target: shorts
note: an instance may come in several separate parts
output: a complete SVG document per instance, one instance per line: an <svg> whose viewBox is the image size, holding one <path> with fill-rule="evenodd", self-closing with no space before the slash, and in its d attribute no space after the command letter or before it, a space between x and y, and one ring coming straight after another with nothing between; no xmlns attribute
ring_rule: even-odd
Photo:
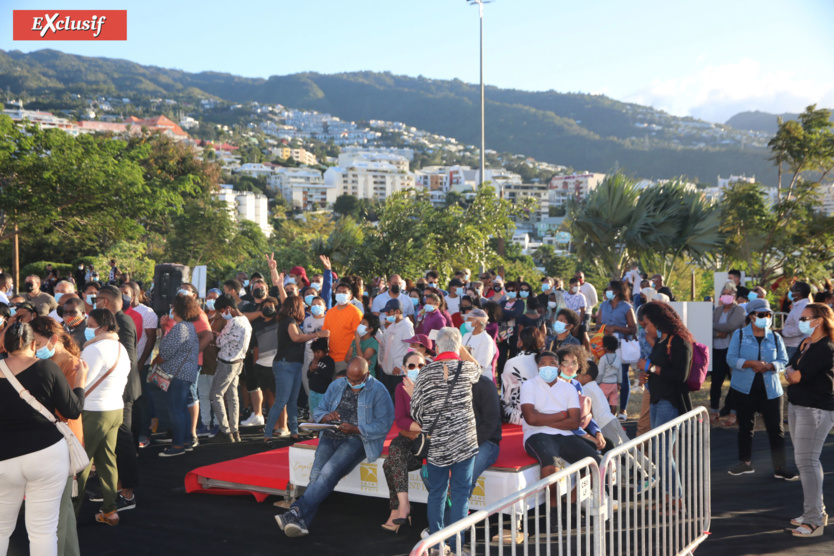
<svg viewBox="0 0 834 556"><path fill-rule="evenodd" d="M190 384L189 390L186 401L186 406L190 408L198 404L199 403L198 388L197 384L199 376L199 370L198 372L198 376L193 383Z"/></svg>
<svg viewBox="0 0 834 556"><path fill-rule="evenodd" d="M586 457L590 457L600 464L601 457L591 443L579 437L572 433L568 435L557 434L535 433L524 442L524 447L527 454L536 459L542 468L552 466L561 468L567 464L575 463Z"/></svg>
<svg viewBox="0 0 834 556"><path fill-rule="evenodd" d="M266 366L255 364L246 377L246 387L249 392L257 391L259 389L264 390L268 390L274 393L275 391L275 379L272 366Z"/></svg>
<svg viewBox="0 0 834 556"><path fill-rule="evenodd" d="M598 385L604 394L607 401L610 406L617 406L619 403L619 392L618 383L603 383Z"/></svg>

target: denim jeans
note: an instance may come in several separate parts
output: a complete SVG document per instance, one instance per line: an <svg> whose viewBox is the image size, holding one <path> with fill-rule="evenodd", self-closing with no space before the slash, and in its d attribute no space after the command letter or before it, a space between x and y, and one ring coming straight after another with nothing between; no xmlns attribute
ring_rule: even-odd
<svg viewBox="0 0 834 556"><path fill-rule="evenodd" d="M626 411L630 397L630 383L629 374L630 364L622 364L622 381L620 393L620 406L619 411L622 413Z"/></svg>
<svg viewBox="0 0 834 556"><path fill-rule="evenodd" d="M673 456L673 452L678 432L677 427L673 429L661 439L656 440L658 452L656 455L657 467L660 471L660 481L665 484L665 491L673 498L681 498L681 482L676 467L676 463ZM661 400L651 405L650 414L652 428L658 427L678 417L680 412L669 400Z"/></svg>
<svg viewBox="0 0 834 556"><path fill-rule="evenodd" d="M275 378L275 402L269 412L264 430L265 438L271 438L273 434L273 429L279 418L284 407L287 406L288 427L292 435L298 435L298 418L297 401L301 384L302 362L291 362L283 360L273 362L273 371Z"/></svg>
<svg viewBox="0 0 834 556"><path fill-rule="evenodd" d="M478 478L490 467L495 463L499 454L500 448L498 444L490 441L486 441L479 445L479 450L474 459L472 474L472 482L469 494L470 499L472 494L477 484ZM450 509L448 504L444 504L444 523L453 523L450 519ZM464 531L464 539L468 539L468 531Z"/></svg>
<svg viewBox="0 0 834 556"><path fill-rule="evenodd" d="M788 408L789 426L794 449L794 455L801 481L803 493L803 509L802 522L820 527L823 523L823 515L825 508L823 497L823 472L820 456L823 447L834 424L834 412L817 408L799 406L789 403Z"/></svg>
<svg viewBox="0 0 834 556"><path fill-rule="evenodd" d="M447 525L464 518L468 512L468 505L473 479L473 467L476 455L450 466L440 467L428 463L427 467L428 493L427 510L430 534L435 533ZM451 500L451 506L448 512L445 512L446 496L448 490Z"/></svg>
<svg viewBox="0 0 834 556"><path fill-rule="evenodd" d="M304 494L297 501L292 504L299 512L307 526L312 522L320 505L333 490L339 481L363 461L366 457L364 443L359 435L352 435L344 439L334 439L325 434L321 434L310 475L310 479Z"/></svg>
<svg viewBox="0 0 834 556"><path fill-rule="evenodd" d="M191 419L187 406L192 383L179 379L173 378L167 393L167 402L172 430L172 446L185 446L186 434L190 435L191 425Z"/></svg>
<svg viewBox="0 0 834 556"><path fill-rule="evenodd" d="M796 352L798 350L798 346L796 347L785 346L788 359L790 360Z"/></svg>

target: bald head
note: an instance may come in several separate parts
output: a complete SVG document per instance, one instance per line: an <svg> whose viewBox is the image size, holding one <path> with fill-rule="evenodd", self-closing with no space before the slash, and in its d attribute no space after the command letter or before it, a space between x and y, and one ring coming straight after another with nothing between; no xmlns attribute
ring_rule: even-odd
<svg viewBox="0 0 834 556"><path fill-rule="evenodd" d="M356 385L364 381L369 372L368 361L359 357L355 357L350 362L347 368L346 375L347 379L351 384Z"/></svg>

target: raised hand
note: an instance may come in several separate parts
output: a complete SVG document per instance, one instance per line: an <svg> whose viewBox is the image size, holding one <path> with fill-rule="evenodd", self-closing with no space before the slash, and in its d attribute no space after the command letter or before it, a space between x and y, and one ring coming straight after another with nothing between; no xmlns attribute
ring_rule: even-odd
<svg viewBox="0 0 834 556"><path fill-rule="evenodd" d="M320 255L319 257L322 263L323 267L327 270L331 270L332 268L331 262L330 258L325 255Z"/></svg>
<svg viewBox="0 0 834 556"><path fill-rule="evenodd" d="M274 258L274 251L273 253L266 255L265 255L267 262L268 267L270 271L278 269L277 268L277 262Z"/></svg>

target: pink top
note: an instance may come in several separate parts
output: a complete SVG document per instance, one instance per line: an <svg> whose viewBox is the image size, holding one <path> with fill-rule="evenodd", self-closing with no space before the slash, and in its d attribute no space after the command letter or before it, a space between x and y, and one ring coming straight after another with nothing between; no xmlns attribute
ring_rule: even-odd
<svg viewBox="0 0 834 556"><path fill-rule="evenodd" d="M399 383L395 389L395 424L402 430L410 430L411 424L415 422L411 417L410 408L411 396L408 395L402 383Z"/></svg>

